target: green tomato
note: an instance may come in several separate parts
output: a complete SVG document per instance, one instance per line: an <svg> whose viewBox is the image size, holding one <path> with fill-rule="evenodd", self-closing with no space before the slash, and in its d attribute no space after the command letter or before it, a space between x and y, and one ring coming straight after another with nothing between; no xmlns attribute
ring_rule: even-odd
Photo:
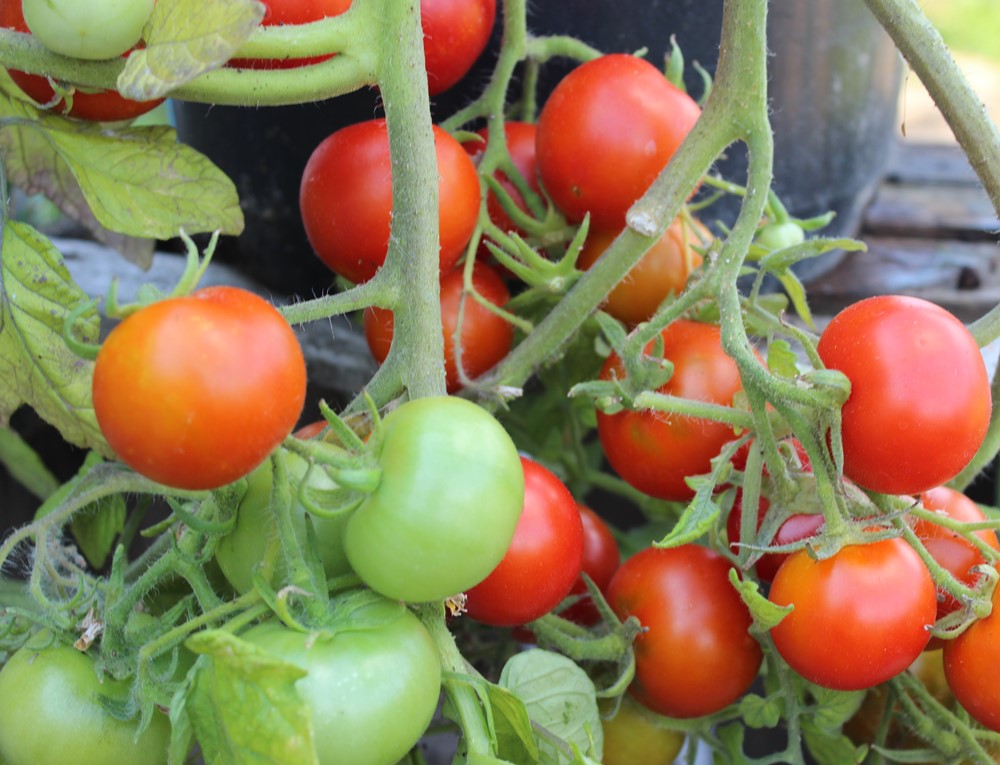
<svg viewBox="0 0 1000 765"><path fill-rule="evenodd" d="M111 59L122 55L138 43L144 26L152 12L155 0L47 0L23 0L24 19L33 36L48 49L69 57L94 60Z"/></svg>
<svg viewBox="0 0 1000 765"><path fill-rule="evenodd" d="M92 658L67 645L54 643L43 648L32 648L29 644L14 653L0 672L0 761L8 765L134 765L158 765L167 763L170 723L165 715L155 711L150 724L137 739L137 722L115 719L102 706L101 697L117 702L127 701L131 683L98 677Z"/></svg>
<svg viewBox="0 0 1000 765"><path fill-rule="evenodd" d="M267 460L247 477L248 485L247 490L237 510L236 526L220 542L216 550L215 557L225 577L240 594L245 593L253 589L252 576L263 560L269 541L277 535L276 521L271 508L273 473L271 462ZM344 548L344 538L348 514L332 518L312 517L321 559L328 576L333 577L349 573L351 569ZM294 497L308 470L308 463L296 454L286 451L284 455ZM322 469L314 468L308 475L308 487L319 490L332 490L338 487ZM305 508L295 500L293 519L298 540L303 545L306 541ZM282 585L286 574L281 554L275 570L264 576L271 584Z"/></svg>
<svg viewBox="0 0 1000 765"><path fill-rule="evenodd" d="M511 542L524 502L524 476L518 451L510 437L494 417L466 399L450 397L429 397L406 402L385 417L379 457L383 475L378 487L350 517L344 544L352 568L371 588L388 597L415 603L438 600L463 592L484 580L503 558Z"/></svg>
<svg viewBox="0 0 1000 765"><path fill-rule="evenodd" d="M775 251L803 243L805 239L805 232L799 224L789 220L781 222L770 222L761 227L754 238L756 243L771 250Z"/></svg>
<svg viewBox="0 0 1000 765"><path fill-rule="evenodd" d="M299 632L272 621L252 628L240 637L279 658L306 670L308 674L296 682L296 690L311 710L314 747L318 765L393 765L415 745L430 723L440 695L441 669L438 651L428 631L413 613L389 602L374 606L398 609L398 616L373 626L340 630L331 635Z"/></svg>

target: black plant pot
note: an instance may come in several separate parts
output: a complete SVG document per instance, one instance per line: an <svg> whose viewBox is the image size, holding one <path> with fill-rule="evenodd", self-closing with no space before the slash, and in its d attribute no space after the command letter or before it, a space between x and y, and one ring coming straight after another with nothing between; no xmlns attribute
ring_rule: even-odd
<svg viewBox="0 0 1000 765"><path fill-rule="evenodd" d="M770 5L768 23L770 92L775 140L774 188L795 216L806 217L833 210L838 217L826 234L853 234L863 206L880 177L894 137L901 66L895 47L860 0L784 0ZM371 118L378 112L377 93L367 90L319 104L259 109L174 104L179 138L211 157L236 183L246 218L245 234L222 241L218 257L235 262L250 275L277 292L310 295L328 289L333 276L312 253L298 214L298 189L301 172L313 148L330 133L344 125ZM529 4L528 28L536 34L571 34L608 53L647 48L650 60L659 63L670 49L670 35L675 35L689 63L696 61L714 74L721 28L723 0L576 0L571 4L554 0L536 0ZM445 117L473 97L491 70L499 44L499 21L493 39L473 71L455 88L434 98L434 116ZM741 146L734 146L717 169L736 183L745 178L746 158ZM540 85L541 99L569 69L571 62L557 61L545 65ZM820 275L836 264L836 253L798 264L804 280ZM713 208L712 215L728 222L735 216L737 201L731 200ZM702 83L691 65L686 76L690 91L697 97Z"/></svg>

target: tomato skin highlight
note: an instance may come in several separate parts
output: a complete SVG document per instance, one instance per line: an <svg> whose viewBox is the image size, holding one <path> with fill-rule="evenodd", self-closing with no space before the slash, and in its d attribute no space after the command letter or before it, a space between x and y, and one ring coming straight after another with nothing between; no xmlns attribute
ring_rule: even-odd
<svg viewBox="0 0 1000 765"><path fill-rule="evenodd" d="M583 557L583 527L578 507L570 492L558 477L542 465L525 457L521 457L525 483L523 510L509 546L502 559L486 578L468 591L466 607L469 617L492 626L518 626L538 618L553 610L569 593L580 574Z"/></svg>
<svg viewBox="0 0 1000 765"><path fill-rule="evenodd" d="M723 445L734 438L733 426L700 418L649 411L625 411L612 414L597 412L598 433L603 450L612 467L629 484L650 496L675 501L687 501L695 495L684 478L709 472L711 459L717 456ZM658 391L680 397L730 406L742 385L737 365L723 351L719 326L678 319L662 331L665 357L674 363L673 377ZM600 378L606 380L623 376L624 368L616 354L611 354L602 367ZM647 353L652 352L652 341L646 348Z"/></svg>
<svg viewBox="0 0 1000 765"><path fill-rule="evenodd" d="M557 206L574 222L580 222L589 211L592 229L613 230L624 229L626 211L646 190L662 170L702 113L694 100L671 83L648 61L626 54L608 54L578 66L557 85L542 108L538 119L537 154L542 184Z"/></svg>
<svg viewBox="0 0 1000 765"><path fill-rule="evenodd" d="M524 476L516 446L497 420L470 401L454 397L428 397L407 401L383 419L383 438L379 455L382 477L379 486L350 517L344 544L348 559L356 573L373 589L390 598L413 602L428 602L456 595L481 582L499 564L512 540L524 503Z"/></svg>
<svg viewBox="0 0 1000 765"><path fill-rule="evenodd" d="M369 280L383 264L388 250L392 201L391 167L388 136L385 119L378 119L347 126L336 131L321 142L312 153L304 169L300 190L301 215L308 238L317 255L336 273L355 284ZM478 221L480 190L476 169L460 143L436 125L434 133L439 179L440 271L446 274L462 255Z"/></svg>
<svg viewBox="0 0 1000 765"><path fill-rule="evenodd" d="M0 761L7 765L137 765L166 765L171 725L164 714L155 710L149 726L136 741L137 720L123 721L113 718L101 705L99 694L119 703L126 703L130 693L130 682L98 677L92 658L68 645L57 643L34 649L30 643L14 653L0 671Z"/></svg>
<svg viewBox="0 0 1000 765"><path fill-rule="evenodd" d="M808 681L833 690L864 690L887 680L908 668L927 646L930 635L926 628L935 621L937 607L934 580L918 555L901 537L876 542L845 546L831 557L816 561L804 549L792 554L779 568L769 591L769 599L780 606L794 605L794 610L770 631L777 651L792 668Z"/></svg>
<svg viewBox="0 0 1000 765"><path fill-rule="evenodd" d="M296 682L296 689L309 707L313 720L313 737L318 765L395 765L417 741L429 725L440 695L441 669L437 648L426 629L412 612L401 610L398 618L375 627L342 630L330 637L299 632L273 622L257 625L241 635L243 639L290 663L307 670L308 674Z"/></svg>
<svg viewBox="0 0 1000 765"><path fill-rule="evenodd" d="M943 659L945 676L949 687L957 700L972 718L991 730L1000 732L1000 685L996 681L996 669L1000 660L1000 587L993 594L993 609L990 615L975 622L954 639L943 641Z"/></svg>
<svg viewBox="0 0 1000 765"><path fill-rule="evenodd" d="M509 353L514 339L513 325L481 305L472 296L467 296L461 309L464 280L463 268L459 266L444 275L440 285L440 294L445 360L446 388L449 393L455 393L463 387L458 369L455 338L458 327L460 309L463 313L460 343L463 369L470 379L475 379L493 367ZM382 364L388 356L394 332L394 314L388 309L371 306L365 309L363 322L366 341L377 363ZM473 267L472 285L481 296L494 305L502 306L509 300L510 294L506 285L497 272L484 263L476 262Z"/></svg>
<svg viewBox="0 0 1000 765"><path fill-rule="evenodd" d="M608 602L621 620L634 615L645 629L635 640L636 676L629 689L633 697L652 711L675 718L693 718L715 713L742 697L757 676L764 654L750 633L751 615L728 578L732 564L721 554L700 545L687 544L672 548L647 548L625 560L608 585Z"/></svg>
<svg viewBox="0 0 1000 765"><path fill-rule="evenodd" d="M93 400L97 420L108 443L120 459L142 475L167 486L192 490L217 488L250 473L293 430L304 405L306 386L305 362L296 335L275 307L259 296L237 287L220 286L201 289L189 296L169 298L140 309L112 329L97 355L93 380Z"/></svg>
<svg viewBox="0 0 1000 765"><path fill-rule="evenodd" d="M992 406L989 380L982 355L973 337L959 320L944 309L923 299L900 296L875 296L850 305L835 316L820 337L817 350L825 366L845 373L851 383L851 393L842 410L842 436L845 476L866 489L887 494L916 494L948 482L966 466L985 438Z"/></svg>
<svg viewBox="0 0 1000 765"><path fill-rule="evenodd" d="M651 318L657 309L670 294L680 294L686 285L689 276L704 260L693 248L701 245L703 235L710 238L708 232L699 224L692 224L680 217L675 220L629 272L627 276L612 289L601 308L609 314L629 326L634 326ZM577 261L578 268L588 270L601 257L616 237L619 232L590 231Z"/></svg>

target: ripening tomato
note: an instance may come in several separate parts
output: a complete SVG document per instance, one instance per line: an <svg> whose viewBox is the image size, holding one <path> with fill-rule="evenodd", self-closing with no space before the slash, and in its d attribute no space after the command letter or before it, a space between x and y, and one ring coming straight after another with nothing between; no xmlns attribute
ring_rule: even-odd
<svg viewBox="0 0 1000 765"><path fill-rule="evenodd" d="M884 682L906 669L926 647L930 636L927 627L936 620L935 582L917 553L900 537L864 544L847 545L826 559L816 560L805 549L794 553L778 568L768 598L777 605L795 607L771 632L776 649L789 665L808 681L833 690L862 690Z"/></svg>
<svg viewBox="0 0 1000 765"><path fill-rule="evenodd" d="M553 89L538 118L537 155L542 184L552 199L571 221L581 221L589 211L591 228L616 231L624 228L626 211L650 186L695 124L701 112L696 102L666 79L663 73L647 61L628 54L608 54L576 67Z"/></svg>
<svg viewBox="0 0 1000 765"><path fill-rule="evenodd" d="M583 552L583 527L577 503L561 480L541 464L521 456L525 484L523 509L510 544L503 558L484 580L467 591L467 613L473 619L494 626L518 626L539 618L552 610L566 597L581 571Z"/></svg>
<svg viewBox="0 0 1000 765"><path fill-rule="evenodd" d="M124 98L115 90L102 90L93 92L77 90L73 92L71 108L62 97L54 103L56 92L46 77L17 70L8 70L8 74L18 87L35 103L69 117L95 122L118 122L131 120L154 109L163 99L139 102ZM24 19L20 0L0 0L0 27L28 33L29 29Z"/></svg>
<svg viewBox="0 0 1000 765"><path fill-rule="evenodd" d="M984 556L970 541L957 533L931 521L915 518L912 523L914 532L937 563L947 570L960 581L968 586L974 586L980 577L972 568L986 563ZM945 486L939 486L922 493L920 499L924 508L940 513L945 517L966 523L978 523L986 520L986 516L974 501L960 492ZM951 595L941 591L938 606L938 619L956 610L961 606ZM996 533L988 528L973 533L980 540L994 549L1000 550Z"/></svg>
<svg viewBox="0 0 1000 765"><path fill-rule="evenodd" d="M249 291L229 286L203 288L188 296L163 299L128 316L109 333L98 354L93 375L93 402L98 423L109 444L120 459L139 473L168 486L185 489L211 489L230 483L254 470L293 429L302 410L306 389L306 366L296 335L272 304Z"/></svg>
<svg viewBox="0 0 1000 765"><path fill-rule="evenodd" d="M300 25L339 15L347 10L351 4L351 0L260 0L266 8L261 26ZM324 61L331 56L278 59L250 59L234 58L229 61L228 66L258 69L281 69L294 68Z"/></svg>
<svg viewBox="0 0 1000 765"><path fill-rule="evenodd" d="M991 415L991 389L983 357L972 335L954 315L927 300L902 296L875 296L850 305L835 316L820 337L817 350L825 366L843 372L851 382L851 393L842 410L842 439L844 459L843 474L867 490L890 494L916 494L949 481L967 465L984 439Z"/></svg>
<svg viewBox="0 0 1000 765"><path fill-rule="evenodd" d="M25 21L33 36L49 50L69 57L91 60L113 59L127 52L140 41L142 31L153 10L154 0L91 0L83 4L77 0L22 0L20 3Z"/></svg>
<svg viewBox="0 0 1000 765"><path fill-rule="evenodd" d="M683 216L676 219L642 257L623 280L612 289L602 306L607 313L626 324L634 326L651 318L657 309L669 295L682 292L690 275L702 262L703 258L694 248L705 246L712 235L695 219L687 220ZM619 233L595 230L589 232L577 262L580 269L587 270L601 257Z"/></svg>
<svg viewBox="0 0 1000 765"><path fill-rule="evenodd" d="M752 617L729 578L731 564L723 555L700 545L687 544L672 548L647 548L625 560L608 585L608 602L622 620L634 615L645 629L635 638L635 678L628 691L641 703L657 713L678 718L699 717L717 712L740 698L756 678L763 656L759 645L749 632Z"/></svg>
<svg viewBox="0 0 1000 765"><path fill-rule="evenodd" d="M392 183L388 134L385 119L376 119L341 128L321 142L313 152L304 169L300 190L301 215L309 241L318 255L334 272L355 283L368 281L383 264L388 250L392 204ZM439 177L439 228L441 273L447 273L461 256L478 222L480 189L476 168L458 141L435 125L434 135Z"/></svg>
<svg viewBox="0 0 1000 765"><path fill-rule="evenodd" d="M629 696L623 696L615 716L602 720L603 738L603 765L670 765L680 753L686 738L683 732L666 726L664 720L640 705Z"/></svg>
<svg viewBox="0 0 1000 765"><path fill-rule="evenodd" d="M463 387L458 365L455 340L459 329L459 314L462 313L460 340L462 370L468 379L475 379L498 363L510 350L514 338L513 326L502 317L490 311L469 295L462 299L464 283L463 267L459 266L442 277L440 291L447 391L452 394ZM364 332L370 350L377 363L381 364L388 355L394 332L393 314L390 310L372 306L364 311ZM507 287L495 270L478 261L473 267L472 286L484 299L497 306L505 305L510 296Z"/></svg>
<svg viewBox="0 0 1000 765"><path fill-rule="evenodd" d="M1000 660L1000 586L994 590L992 601L993 609L989 616L978 620L954 639L943 641L943 660L946 680L956 699L973 718L991 730L1000 732L1000 685L996 681L996 669Z"/></svg>
<svg viewBox="0 0 1000 765"><path fill-rule="evenodd" d="M430 96L436 95L455 85L471 68L487 45L494 25L496 14L496 0L421 0L421 20L424 37L424 52Z"/></svg>
<svg viewBox="0 0 1000 765"><path fill-rule="evenodd" d="M700 418L667 414L650 410L638 411L625 410L614 414L597 413L598 433L603 450L610 464L623 479L642 492L661 499L687 501L695 494L684 480L688 477L710 472L710 460L717 456L722 446L734 437L733 426ZM729 406L742 388L738 367L722 348L719 326L679 319L662 331L664 357L674 364L673 377L658 391L679 397ZM617 355L611 354L599 374L603 381L624 375L624 368ZM649 354L653 345L652 341L645 350Z"/></svg>

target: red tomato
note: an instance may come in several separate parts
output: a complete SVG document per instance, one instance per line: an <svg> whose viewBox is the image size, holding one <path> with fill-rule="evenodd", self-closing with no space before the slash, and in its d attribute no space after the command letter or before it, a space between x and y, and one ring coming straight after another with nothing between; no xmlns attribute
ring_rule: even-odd
<svg viewBox="0 0 1000 765"><path fill-rule="evenodd" d="M751 615L729 579L730 561L714 551L691 543L673 548L648 548L625 560L608 585L608 601L621 620L634 615L645 629L634 641L636 675L629 692L649 709L664 715L680 718L700 717L719 711L743 695L756 677L762 661L761 648L749 632Z"/></svg>
<svg viewBox="0 0 1000 765"><path fill-rule="evenodd" d="M983 441L990 418L991 404L990 384L981 352L971 334L958 319L937 305L918 298L895 296L877 296L854 303L836 315L821 335L817 350L825 366L843 372L851 382L851 393L842 410L842 437L845 475L866 490L892 494L916 494L947 482L966 466Z"/></svg>
<svg viewBox="0 0 1000 765"><path fill-rule="evenodd" d="M790 666L808 681L835 690L862 690L879 684L905 670L923 652L930 635L926 628L936 620L935 582L918 555L903 539L895 538L867 544L845 546L829 558L816 561L804 549L793 554L781 565L770 588L769 599L780 606L794 605L794 610L770 631L777 650Z"/></svg>
<svg viewBox="0 0 1000 765"><path fill-rule="evenodd" d="M507 355L513 342L513 326L481 305L471 295L465 298L461 332L461 365L469 379L474 379L490 369ZM442 278L440 292L445 358L446 383L449 394L462 388L456 356L455 343L463 291L463 267L457 267ZM364 313L364 328L366 340L375 360L381 364L388 355L394 332L393 313L387 309L369 306ZM477 262L473 266L472 282L475 289L487 300L495 305L503 306L509 298L509 291L501 278L487 265Z"/></svg>
<svg viewBox="0 0 1000 765"><path fill-rule="evenodd" d="M305 166L300 191L300 205L303 222L310 242L318 255L334 272L355 283L369 280L384 262L388 248L392 202L392 185L388 135L384 118L351 125L336 131L319 144ZM451 269L463 253L478 221L480 190L476 168L459 143L436 125L434 131L439 177L440 268L443 274Z"/></svg>
<svg viewBox="0 0 1000 765"><path fill-rule="evenodd" d="M532 190L540 194L537 172L536 149L536 124L508 120L504 125L507 149L513 164ZM491 221L503 231L523 233L516 227L502 207L492 190L487 197L487 208ZM521 210L527 212L528 208L521 194L514 183L502 172L497 171L496 177L499 183ZM483 140L466 142L463 146L477 164L486 147L489 131L484 128L477 133Z"/></svg>
<svg viewBox="0 0 1000 765"><path fill-rule="evenodd" d="M339 15L349 9L352 0L261 0L266 9L261 26L297 25L309 23L325 18ZM299 67L324 61L332 56L317 56L315 57L280 59L230 59L229 66L257 69L283 69Z"/></svg>
<svg viewBox="0 0 1000 765"><path fill-rule="evenodd" d="M989 729L1000 732L1000 683L995 682L997 669L1000 664L1000 586L993 593L993 609L990 615L977 621L955 639L944 641L943 656L945 676L949 687L958 701L973 718Z"/></svg>
<svg viewBox="0 0 1000 765"><path fill-rule="evenodd" d="M294 331L268 301L243 289L221 286L204 288L186 297L169 298L152 304L127 317L112 330L100 348L93 372L93 401L97 420L107 441L120 459L139 473L168 486L191 490L217 488L250 473L291 432L302 410L306 389L306 368Z"/></svg>
<svg viewBox="0 0 1000 765"><path fill-rule="evenodd" d="M789 516L780 526L768 544L775 547L791 544L815 535L826 519L821 513L800 513ZM727 537L734 554L739 554L739 544L742 540L740 531L744 506L742 491L737 488L733 505L727 518ZM779 567L788 557L789 553L769 553L760 557L754 567L759 579L768 582L772 581ZM791 440L798 461L790 465L792 471L811 472L809 460L804 448L796 438ZM760 531L771 503L762 495L758 505L756 530ZM733 460L734 466L741 470L745 467L746 454L744 449ZM769 475L765 467L763 476Z"/></svg>
<svg viewBox="0 0 1000 765"><path fill-rule="evenodd" d="M609 54L580 65L563 79L552 92L539 115L537 142L538 162L543 186L556 204L571 221L579 221L590 211L592 228L617 231L625 227L625 213L660 173L700 116L700 109L694 100L667 80L662 72L647 61L628 54Z"/></svg>
<svg viewBox="0 0 1000 765"><path fill-rule="evenodd" d="M430 95L439 94L457 83L471 68L487 45L494 25L496 13L496 0L421 0L421 19L424 36L424 51Z"/></svg>
<svg viewBox="0 0 1000 765"><path fill-rule="evenodd" d="M624 411L614 414L597 413L598 433L606 457L617 473L632 486L654 497L678 501L689 500L695 494L685 482L686 477L707 473L710 469L710 460L717 456L722 446L734 437L733 428L729 425L694 417L670 415L652 411ZM738 367L723 351L719 326L678 319L663 330L664 356L674 364L673 377L658 390L675 396L730 406L742 387ZM616 355L612 354L604 364L599 378L605 380L623 376L624 368ZM653 348L651 342L645 352Z"/></svg>
<svg viewBox="0 0 1000 765"><path fill-rule="evenodd" d="M467 592L467 613L473 619L492 626L518 626L534 620L551 611L566 597L581 571L584 539L583 526L577 504L563 482L549 470L535 461L521 457L525 483L524 506L507 553L493 571L480 583Z"/></svg>
<svg viewBox="0 0 1000 765"><path fill-rule="evenodd" d="M693 225L679 216L631 270L625 278L611 290L602 307L607 313L626 324L634 326L652 317L656 310L670 294L678 294L683 290L692 271L702 263L703 257L692 248L703 245L703 237L711 238L709 232L697 221ZM601 257L619 233L595 230L590 232L578 258L578 267L586 271Z"/></svg>
<svg viewBox="0 0 1000 765"><path fill-rule="evenodd" d="M914 519L913 529L935 561L966 585L973 586L980 576L972 571L973 567L986 563L985 559L973 544L958 534L930 521ZM922 493L921 502L926 509L938 512L951 519L968 523L982 522L987 518L975 502L960 492L942 485ZM960 604L949 594L942 592L938 605L938 618L957 610ZM986 529L975 532L975 536L993 548L1000 550L996 533L991 530Z"/></svg>
<svg viewBox="0 0 1000 765"><path fill-rule="evenodd" d="M56 93L46 77L15 70L8 70L8 74L18 87L33 101L66 116L89 121L106 122L128 121L148 112L162 103L163 99L139 102L126 99L114 90L89 92L76 90L72 97L72 107L68 108L64 98L53 104ZM26 33L30 32L23 17L21 0L0 0L0 27Z"/></svg>
<svg viewBox="0 0 1000 765"><path fill-rule="evenodd" d="M606 594L608 584L620 565L620 553L617 541L610 527L600 515L585 505L578 505L583 525L583 554L581 572L587 574L601 592ZM561 612L561 616L581 625L590 626L600 622L601 616L589 594L586 584L581 577L572 586L570 594L582 596L581 599Z"/></svg>

